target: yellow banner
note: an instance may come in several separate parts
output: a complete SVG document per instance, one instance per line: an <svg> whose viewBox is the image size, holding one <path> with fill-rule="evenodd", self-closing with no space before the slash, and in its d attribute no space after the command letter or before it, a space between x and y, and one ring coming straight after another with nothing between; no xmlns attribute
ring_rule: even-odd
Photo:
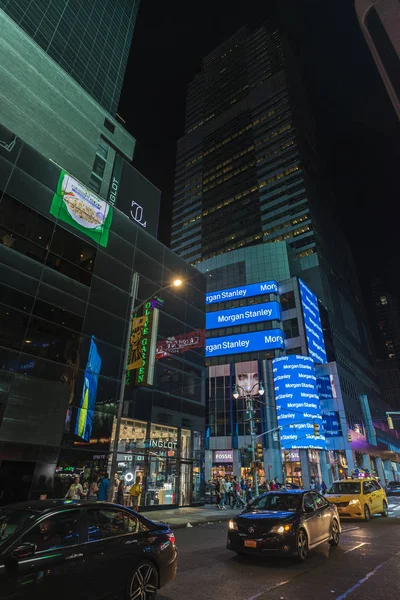
<svg viewBox="0 0 400 600"><path fill-rule="evenodd" d="M130 339L130 345L127 369L129 371L135 370L142 367L143 361L143 355L142 339L146 322L148 319L148 315L139 317L132 320L131 334Z"/></svg>

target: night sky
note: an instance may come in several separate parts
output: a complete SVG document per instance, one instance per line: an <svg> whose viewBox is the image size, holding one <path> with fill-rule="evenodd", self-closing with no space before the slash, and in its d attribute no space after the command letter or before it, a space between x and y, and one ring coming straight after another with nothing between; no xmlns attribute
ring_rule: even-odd
<svg viewBox="0 0 400 600"><path fill-rule="evenodd" d="M281 5L286 4L285 15L287 31L296 44L303 67L305 83L317 127L319 152L327 167L337 201L344 232L351 245L365 294L371 278L377 275L387 279L391 288L400 296L400 279L398 275L399 246L400 240L395 208L399 201L400 143L400 125L358 24L352 0L279 0ZM185 94L188 83L200 69L202 57L244 25L256 27L267 19L272 0L253 0L249 2L217 0L161 2L157 0L142 0L133 41L119 112L126 121L127 129L138 139L133 164L162 191L161 221L159 235L162 242L169 244L176 149L176 141L183 134Z"/></svg>

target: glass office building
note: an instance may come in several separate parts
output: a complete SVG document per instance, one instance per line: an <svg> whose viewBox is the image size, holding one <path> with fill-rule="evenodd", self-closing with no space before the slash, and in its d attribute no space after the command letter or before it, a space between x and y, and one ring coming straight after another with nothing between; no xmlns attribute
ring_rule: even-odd
<svg viewBox="0 0 400 600"><path fill-rule="evenodd" d="M56 0L0 0L0 8L10 17L56 62L86 91L110 113L115 116L117 110L140 0L93 0L89 3L78 0L69 0L63 3Z"/></svg>
<svg viewBox="0 0 400 600"><path fill-rule="evenodd" d="M179 277L185 282L182 288L173 292L168 289L161 294L153 386L127 388L118 443L117 472L128 481L139 474L143 484L141 504L149 507L186 505L203 502L203 441L204 421L203 373L204 359L204 276L165 247L138 225L2 126L0 138L7 143L0 145L0 312L0 496L3 503L42 496L57 497L64 495L73 476L78 475L85 484L109 467L115 435L116 409L124 366L122 362L127 332L131 283L135 272L139 279L136 306Z"/></svg>

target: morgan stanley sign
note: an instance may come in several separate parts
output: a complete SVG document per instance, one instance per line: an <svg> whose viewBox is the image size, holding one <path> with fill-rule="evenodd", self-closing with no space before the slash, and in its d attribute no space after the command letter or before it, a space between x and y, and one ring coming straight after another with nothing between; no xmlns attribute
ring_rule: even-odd
<svg viewBox="0 0 400 600"><path fill-rule="evenodd" d="M209 338L206 341L206 357L222 356L234 354L275 349L284 347L283 331L279 329L274 329L265 331L246 333L221 337Z"/></svg>
<svg viewBox="0 0 400 600"><path fill-rule="evenodd" d="M327 363L327 358L324 340L324 338L317 297L304 283L300 278L299 280L301 301L302 307L309 355L313 358L314 363Z"/></svg>
<svg viewBox="0 0 400 600"><path fill-rule="evenodd" d="M278 302L270 302L251 306L235 308L222 311L210 312L206 314L206 330L233 326L273 320L281 320L280 305Z"/></svg>
<svg viewBox="0 0 400 600"><path fill-rule="evenodd" d="M277 283L274 281L268 281L255 284L217 291L208 293L206 296L206 303L207 305L226 301L272 293L278 293Z"/></svg>

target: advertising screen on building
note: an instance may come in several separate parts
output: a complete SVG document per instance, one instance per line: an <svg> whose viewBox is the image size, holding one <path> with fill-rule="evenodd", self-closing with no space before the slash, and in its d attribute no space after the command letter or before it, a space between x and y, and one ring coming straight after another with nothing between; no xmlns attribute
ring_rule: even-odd
<svg viewBox="0 0 400 600"><path fill-rule="evenodd" d="M93 424L93 420L96 401L99 374L101 368L102 360L98 352L96 344L92 336L89 352L89 356L84 375L84 381L80 405L78 409L75 430L75 434L79 436L84 441L88 442L91 436Z"/></svg>
<svg viewBox="0 0 400 600"><path fill-rule="evenodd" d="M312 358L300 355L290 355L273 360L273 371L276 406L278 424L281 428L280 437L282 449L302 448L326 450L326 443L322 423L321 407L317 390L314 362ZM320 428L320 437L314 436L314 424L318 424Z"/></svg>
<svg viewBox="0 0 400 600"><path fill-rule="evenodd" d="M327 363L327 358L323 332L318 304L318 300L315 294L305 285L303 281L299 279L300 293L305 328L309 354L313 359L315 363Z"/></svg>
<svg viewBox="0 0 400 600"><path fill-rule="evenodd" d="M274 281L267 281L248 285L207 293L206 298L206 305L222 302L255 296L265 294L274 293L278 293L277 283Z"/></svg>
<svg viewBox="0 0 400 600"><path fill-rule="evenodd" d="M266 303L254 305L247 307L242 307L225 310L222 311L210 312L206 314L206 329L212 329L238 325L274 320L275 319L280 320L280 304L277 302L269 302L271 303Z"/></svg>
<svg viewBox="0 0 400 600"><path fill-rule="evenodd" d="M85 234L103 247L107 247L108 243L109 231L112 219L113 209L108 203L100 198L80 182L64 171L61 171L56 192L51 203L50 212L53 216Z"/></svg>
<svg viewBox="0 0 400 600"><path fill-rule="evenodd" d="M235 380L237 392L239 393L239 397L244 397L248 394L253 397L258 396L259 394L259 369L257 359L252 361L248 361L235 364Z"/></svg>
<svg viewBox="0 0 400 600"><path fill-rule="evenodd" d="M125 160L122 161L122 166L120 159L116 161L113 175L110 187L109 197L116 207L151 235L157 238L158 223L161 194L160 190L157 188Z"/></svg>
<svg viewBox="0 0 400 600"><path fill-rule="evenodd" d="M335 411L327 411L322 413L322 419L324 431L326 437L342 437L342 430L339 416L339 412Z"/></svg>
<svg viewBox="0 0 400 600"><path fill-rule="evenodd" d="M278 329L264 331L239 334L214 338L208 338L206 341L206 357L222 356L234 354L275 349L284 347L283 331Z"/></svg>

